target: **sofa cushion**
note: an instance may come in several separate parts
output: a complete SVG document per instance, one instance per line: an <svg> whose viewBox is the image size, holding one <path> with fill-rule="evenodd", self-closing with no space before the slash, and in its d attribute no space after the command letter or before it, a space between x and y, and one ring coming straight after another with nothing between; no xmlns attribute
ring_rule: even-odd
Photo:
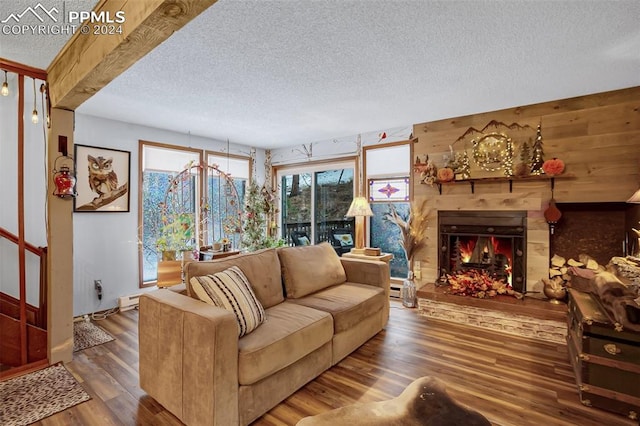
<svg viewBox="0 0 640 426"><path fill-rule="evenodd" d="M266 310L267 320L251 334L245 336L239 340L238 373L240 385L251 385L294 363L323 345L331 341L333 334L333 325L331 316L327 313L286 301Z"/></svg>
<svg viewBox="0 0 640 426"><path fill-rule="evenodd" d="M223 308L235 314L239 327L239 337L250 333L263 323L265 319L265 311L255 295L244 273L238 267L234 266L226 270L210 275L198 277L193 277L190 281L192 288L200 300L212 305Z"/></svg>
<svg viewBox="0 0 640 426"><path fill-rule="evenodd" d="M336 334L354 327L375 313L385 308L385 302L386 298L384 290L381 288L363 284L347 282L317 292L307 296L293 300L291 302L323 311L331 314L334 322L334 333Z"/></svg>
<svg viewBox="0 0 640 426"><path fill-rule="evenodd" d="M257 298L265 309L284 301L284 297L279 259L275 249L264 249L258 251L229 257L217 260L197 262L192 262L186 265L187 289L190 296L195 297L190 287L190 278L196 276L202 276L212 274L226 269L234 265L240 268L248 279Z"/></svg>
<svg viewBox="0 0 640 426"><path fill-rule="evenodd" d="M338 256L330 244L322 243L318 245L280 248L278 251L287 298L300 298L317 291L346 281L346 274Z"/></svg>

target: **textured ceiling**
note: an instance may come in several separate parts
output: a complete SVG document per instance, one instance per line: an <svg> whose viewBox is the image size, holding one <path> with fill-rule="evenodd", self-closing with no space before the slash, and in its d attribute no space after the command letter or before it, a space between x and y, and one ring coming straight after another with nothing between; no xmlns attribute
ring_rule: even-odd
<svg viewBox="0 0 640 426"><path fill-rule="evenodd" d="M77 112L254 146L271 148L325 140L440 119L640 85L640 1L529 1L283 0L259 1L220 0L82 105ZM15 48L14 38L1 36L0 56L44 68L58 51L44 42Z"/></svg>

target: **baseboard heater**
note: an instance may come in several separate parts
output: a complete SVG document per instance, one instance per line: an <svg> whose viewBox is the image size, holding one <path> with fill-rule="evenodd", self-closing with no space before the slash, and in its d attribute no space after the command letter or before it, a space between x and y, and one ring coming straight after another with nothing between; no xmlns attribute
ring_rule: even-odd
<svg viewBox="0 0 640 426"><path fill-rule="evenodd" d="M401 296L401 290L402 284L399 284L391 283L390 288L390 297L393 298L400 298Z"/></svg>
<svg viewBox="0 0 640 426"><path fill-rule="evenodd" d="M123 296L118 298L118 304L120 311L125 311L133 309L137 307L139 303L139 299L142 294L133 294L135 295Z"/></svg>

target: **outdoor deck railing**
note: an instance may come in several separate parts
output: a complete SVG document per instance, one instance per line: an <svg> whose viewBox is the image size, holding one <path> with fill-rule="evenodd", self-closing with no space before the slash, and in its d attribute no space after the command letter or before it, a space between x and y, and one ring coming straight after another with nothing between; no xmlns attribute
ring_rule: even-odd
<svg viewBox="0 0 640 426"><path fill-rule="evenodd" d="M334 229L354 229L354 219L344 219L342 220L338 220L319 222L316 225L316 230L315 241L318 243L327 241L330 242L330 231ZM286 241L288 245L293 245L292 233L297 232L304 233L311 238L311 222L298 222L296 223L286 223L282 230L284 234L282 238Z"/></svg>

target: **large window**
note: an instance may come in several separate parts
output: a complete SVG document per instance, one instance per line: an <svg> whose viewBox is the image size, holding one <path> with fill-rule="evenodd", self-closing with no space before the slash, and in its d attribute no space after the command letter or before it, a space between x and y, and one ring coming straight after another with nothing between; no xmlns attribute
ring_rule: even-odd
<svg viewBox="0 0 640 426"><path fill-rule="evenodd" d="M139 167L142 181L139 199L140 286L154 285L157 280L157 268L163 251L195 250L204 245L209 245L223 238L229 238L234 246L240 246L240 217L245 191L251 168L249 158L234 156L163 144L140 141ZM218 170L229 174L234 178L231 183L221 175ZM204 163L208 167L198 167ZM206 164L202 161L206 155Z"/></svg>
<svg viewBox="0 0 640 426"><path fill-rule="evenodd" d="M242 211L243 202L250 177L250 171L251 167L249 157L227 156L221 153L207 152L207 164L218 168L229 174L233 179L233 189L220 174L212 172L207 174L207 197L210 213L203 228L205 233L203 240L207 246L223 238L227 238L231 240L233 247L239 247L241 239L238 227L240 226L238 211Z"/></svg>
<svg viewBox="0 0 640 426"><path fill-rule="evenodd" d="M401 238L400 229L384 218L393 207L401 216L407 216L409 211L411 156L409 142L404 142L365 147L363 151L365 158L365 174L367 178L367 193L374 216L369 221L369 236L370 246L380 248L382 252L393 253L393 258L390 263L391 278L406 278L408 271L408 263L400 242Z"/></svg>
<svg viewBox="0 0 640 426"><path fill-rule="evenodd" d="M331 229L344 228L353 229L353 218L345 217L354 195L354 176L355 164L353 160L325 164L282 168L277 171L277 178L280 184L282 206L281 207L281 222L282 238L289 243L293 241L291 237L296 233L306 233L310 240L317 243L329 240Z"/></svg>

